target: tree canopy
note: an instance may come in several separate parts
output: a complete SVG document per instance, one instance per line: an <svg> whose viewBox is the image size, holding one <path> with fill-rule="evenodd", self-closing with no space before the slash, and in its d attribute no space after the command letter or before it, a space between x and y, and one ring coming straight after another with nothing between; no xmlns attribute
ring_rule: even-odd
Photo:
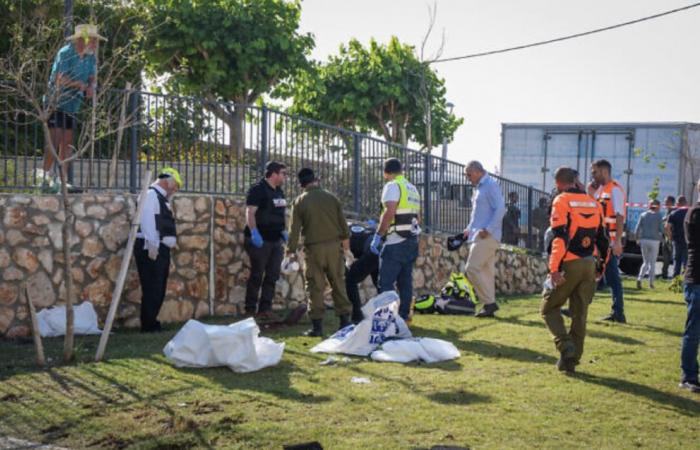
<svg viewBox="0 0 700 450"><path fill-rule="evenodd" d="M339 54L333 56L325 63L314 63L310 70L299 74L290 82L283 85L276 91L276 95L293 99L293 112L319 120L359 131L373 131L390 141L403 143L403 136L424 146L428 146L427 117L430 110L432 143L440 142L445 138L449 141L463 121L452 114L447 107L445 83L430 66L416 57L414 48L393 37L385 46L372 39L367 48L355 39L340 47Z"/></svg>
<svg viewBox="0 0 700 450"><path fill-rule="evenodd" d="M287 2L280 0L200 0L196 2L189 0L140 0L149 13L153 30L148 43L149 69L153 75L170 75L169 82L177 87L180 92L199 94L206 93L224 100L245 104L255 102L259 96L267 92L279 81L291 75L306 65L306 56L314 46L312 35L298 33L301 8L300 1Z"/></svg>
<svg viewBox="0 0 700 450"><path fill-rule="evenodd" d="M307 55L314 46L313 36L298 32L301 10L300 1L266 0L139 0L148 13L152 25L147 48L149 73L155 76L166 75L168 87L177 92L201 96L208 99L207 107L230 126L234 149L240 154L244 151L243 122L247 105L252 104L282 80L292 75L307 65Z"/></svg>
<svg viewBox="0 0 700 450"><path fill-rule="evenodd" d="M118 52L140 40L144 32L144 24L143 15L134 3L121 0L103 0L96 2L88 0L74 0L73 24L92 23L98 25L101 34L109 39L100 48L101 57L111 59L113 50ZM20 35L20 31L25 34L35 32L36 23L43 22L47 24L46 32L51 34L43 36L47 41L53 41L61 38L64 16L64 0L0 0L0 58L6 56L11 47L11 40ZM140 84L141 73L146 62L141 59L136 59L129 55L129 67L123 68L121 79L115 81L114 86L123 88L127 80L136 85Z"/></svg>

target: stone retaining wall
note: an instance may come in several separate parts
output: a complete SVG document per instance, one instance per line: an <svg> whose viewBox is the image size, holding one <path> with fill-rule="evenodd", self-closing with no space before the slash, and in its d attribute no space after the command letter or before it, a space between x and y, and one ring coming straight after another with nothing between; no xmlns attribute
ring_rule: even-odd
<svg viewBox="0 0 700 450"><path fill-rule="evenodd" d="M238 314L242 311L249 264L243 248L244 203L241 198L186 195L177 195L173 202L179 233L178 248L174 249L166 298L159 318L166 322L179 322L208 315L211 307L216 315ZM28 310L20 295L21 287L26 283L28 293L39 309L65 302L64 266L61 232L64 216L57 196L40 196L0 194L0 336L15 337L29 335ZM79 301L91 299L101 319L106 316L128 235L130 221L135 211L135 197L131 195L106 194L102 195L76 195L70 197L70 215L72 271ZM453 270L462 270L468 254L466 247L457 252L448 252L444 245L445 235L424 235L420 243L420 256L417 262L414 280L417 295L439 291ZM546 272L546 265L543 259L499 249L497 284L497 292L507 294L538 292ZM117 316L118 326L138 327L141 292L135 266L132 262ZM279 280L273 308L278 309L294 307L305 299L302 274L294 273ZM365 298L375 294L369 278L360 289ZM209 286L212 245L213 249L213 286Z"/></svg>

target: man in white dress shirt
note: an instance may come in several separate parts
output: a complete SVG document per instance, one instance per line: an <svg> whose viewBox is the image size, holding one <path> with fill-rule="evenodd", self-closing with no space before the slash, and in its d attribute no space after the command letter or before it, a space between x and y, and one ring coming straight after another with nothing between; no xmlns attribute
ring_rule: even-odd
<svg viewBox="0 0 700 450"><path fill-rule="evenodd" d="M182 180L177 170L168 167L161 170L156 181L150 186L146 196L136 240L134 250L142 292L141 311L141 332L156 332L161 330L161 325L157 318L165 296L170 264L170 251L176 244L176 229L174 216L169 201L175 193L182 185Z"/></svg>

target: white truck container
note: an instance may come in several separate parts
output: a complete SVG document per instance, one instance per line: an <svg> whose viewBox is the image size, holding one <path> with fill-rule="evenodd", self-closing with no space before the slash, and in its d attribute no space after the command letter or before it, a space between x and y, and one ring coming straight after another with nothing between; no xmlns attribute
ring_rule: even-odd
<svg viewBox="0 0 700 450"><path fill-rule="evenodd" d="M630 203L646 203L656 177L659 177L659 198L669 195L685 194L691 202L697 198L695 184L700 173L700 124L693 123L502 123L501 173L503 177L550 192L553 187L553 173L559 166L568 165L580 171L583 180L588 179L590 163L597 159L606 159L613 165L613 178L624 186Z"/></svg>
<svg viewBox="0 0 700 450"><path fill-rule="evenodd" d="M629 231L634 229L637 220L653 189L657 184L659 201L668 195L685 195L691 203L698 199L696 185L700 172L700 123L510 123L502 124L501 159L500 164L502 177L549 192L554 188L553 174L558 167L566 165L579 170L582 180L589 180L591 162L600 159L607 159L612 165L612 176L625 188L628 203L625 250L620 266L625 273L635 274L641 263L638 246Z"/></svg>

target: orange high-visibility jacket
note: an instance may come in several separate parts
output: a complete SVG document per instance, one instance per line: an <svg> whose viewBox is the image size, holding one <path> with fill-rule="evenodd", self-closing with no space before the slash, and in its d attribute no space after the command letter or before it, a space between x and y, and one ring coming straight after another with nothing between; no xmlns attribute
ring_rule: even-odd
<svg viewBox="0 0 700 450"><path fill-rule="evenodd" d="M617 237L617 229L616 220L617 214L614 210L612 199L612 192L615 187L619 188L623 194L623 206L626 201L626 195L624 190L620 184L614 180L612 180L603 187L598 200L602 207L604 216L604 222L609 235L610 239L615 240ZM624 208L620 215L626 216Z"/></svg>
<svg viewBox="0 0 700 450"><path fill-rule="evenodd" d="M603 259L607 258L609 242L603 219L602 207L594 199L582 191L574 188L559 194L553 201L550 223L554 236L549 263L550 272L560 272L562 262L588 257L597 256Z"/></svg>

